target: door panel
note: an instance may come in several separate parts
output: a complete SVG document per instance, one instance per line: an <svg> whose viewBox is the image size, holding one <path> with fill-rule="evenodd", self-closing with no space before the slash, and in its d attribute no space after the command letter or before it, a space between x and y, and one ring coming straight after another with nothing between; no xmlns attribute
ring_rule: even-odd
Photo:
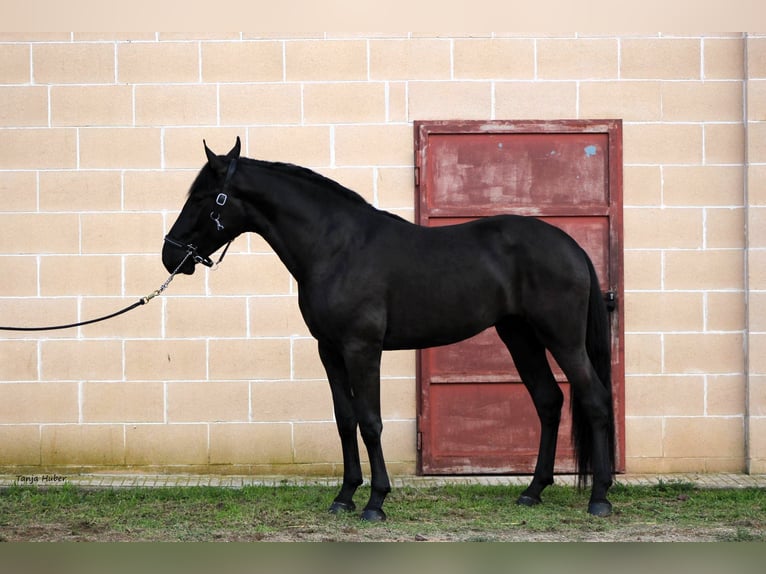
<svg viewBox="0 0 766 574"><path fill-rule="evenodd" d="M586 251L594 262L602 290L617 292L618 303L622 301L621 122L568 121L562 122L415 122L418 222L430 226L450 225L500 213L532 214L568 232ZM514 366L510 355L492 327L464 342L418 351L418 391L419 471L424 474L531 473L535 465L539 439L539 422L532 402ZM611 316L612 340L613 390L618 431L618 471L624 467L624 437L622 311L620 304ZM548 355L552 370L565 395L556 464L557 472L573 472L574 464L570 437L569 384L553 359Z"/></svg>

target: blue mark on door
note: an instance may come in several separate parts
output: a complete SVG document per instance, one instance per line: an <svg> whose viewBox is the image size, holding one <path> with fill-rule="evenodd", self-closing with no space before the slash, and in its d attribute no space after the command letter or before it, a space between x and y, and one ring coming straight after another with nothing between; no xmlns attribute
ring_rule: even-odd
<svg viewBox="0 0 766 574"><path fill-rule="evenodd" d="M584 148L585 153L587 157L592 157L596 155L597 151L597 147L594 145L589 145Z"/></svg>

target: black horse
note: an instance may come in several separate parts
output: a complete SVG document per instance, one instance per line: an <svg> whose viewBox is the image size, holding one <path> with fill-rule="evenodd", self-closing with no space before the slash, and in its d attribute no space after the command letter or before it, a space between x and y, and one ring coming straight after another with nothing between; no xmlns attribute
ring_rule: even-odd
<svg viewBox="0 0 766 574"><path fill-rule="evenodd" d="M317 340L319 354L329 380L344 462L343 484L329 511L354 510L353 494L363 481L357 439L358 427L368 452L371 468L371 495L361 517L368 520L384 520L383 501L391 489L381 446L380 363L383 350L423 348L455 343L493 326L508 348L541 420L541 441L533 480L517 502L526 505L538 504L544 487L553 483L554 461L563 397L544 354L547 347L571 383L573 439L580 485L585 485L592 471L593 483L588 511L602 517L612 512L607 496L614 470L614 425L611 393L609 332L606 308L590 258L568 234L537 219L511 215L491 217L451 227L425 228L373 207L359 195L310 170L293 165L240 158L240 138L226 156L217 156L205 145L208 162L198 174L179 217L167 235L161 259L168 270L192 275L197 262L212 266L209 255L245 231L262 235L298 282L300 310L311 333Z"/></svg>

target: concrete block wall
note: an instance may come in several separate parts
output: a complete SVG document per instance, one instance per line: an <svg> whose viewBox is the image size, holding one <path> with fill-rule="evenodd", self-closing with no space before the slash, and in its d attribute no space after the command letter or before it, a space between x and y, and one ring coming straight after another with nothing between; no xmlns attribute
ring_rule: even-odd
<svg viewBox="0 0 766 574"><path fill-rule="evenodd" d="M766 470L766 357L764 225L766 37L755 34L592 36L390 34L263 36L248 34L65 34L0 37L0 325L58 324L111 312L154 290L168 277L159 258L163 236L174 220L203 159L202 138L223 154L240 135L246 156L304 164L356 190L376 206L414 218L412 122L417 119L519 119L620 118L624 119L627 467L630 472ZM298 313L296 284L261 238L249 235L236 240L222 268L176 279L164 296L126 316L98 325L40 334L0 334L0 466L17 468L126 469L319 474L339 473L341 458L328 389L315 347ZM386 353L383 364L384 445L392 472L415 472L415 352Z"/></svg>

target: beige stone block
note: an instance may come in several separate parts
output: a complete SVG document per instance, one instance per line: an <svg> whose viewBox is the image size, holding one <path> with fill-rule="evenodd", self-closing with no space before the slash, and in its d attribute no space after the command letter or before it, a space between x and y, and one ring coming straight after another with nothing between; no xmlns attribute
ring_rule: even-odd
<svg viewBox="0 0 766 574"><path fill-rule="evenodd" d="M375 80L445 80L450 78L451 63L450 52L450 44L449 40L431 39L382 39L370 41L370 55L369 59L370 73L370 79Z"/></svg>
<svg viewBox="0 0 766 574"><path fill-rule="evenodd" d="M636 290L640 289L655 290L660 289L662 284L662 254L658 251L650 251L630 250L624 252L624 272L625 288L629 290Z"/></svg>
<svg viewBox="0 0 766 574"><path fill-rule="evenodd" d="M747 77L751 79L758 78L766 78L766 37L752 37L747 39Z"/></svg>
<svg viewBox="0 0 766 574"><path fill-rule="evenodd" d="M744 77L744 62L743 47L744 43L741 38L706 38L703 40L704 58L703 72L705 80L720 79L740 79Z"/></svg>
<svg viewBox="0 0 766 574"><path fill-rule="evenodd" d="M48 256L40 258L39 272L40 280L40 291L43 296L80 295L119 295L121 291L121 262L118 256L91 256L73 255L71 256Z"/></svg>
<svg viewBox="0 0 766 574"><path fill-rule="evenodd" d="M741 208L710 208L705 210L705 245L709 248L732 248L743 249L745 244L745 210ZM752 246L754 238L757 241L760 230L751 226L750 243Z"/></svg>
<svg viewBox="0 0 766 574"><path fill-rule="evenodd" d="M621 41L620 60L620 78L625 79L663 79L667 80L700 79L701 75L701 41L697 39L672 39L626 38Z"/></svg>
<svg viewBox="0 0 766 574"><path fill-rule="evenodd" d="M742 331L745 327L745 298L743 292L736 291L734 292L710 292L705 295L706 299L706 329L710 331Z"/></svg>
<svg viewBox="0 0 766 574"><path fill-rule="evenodd" d="M742 121L742 81L718 81L716 82L662 82L662 119L666 121Z"/></svg>
<svg viewBox="0 0 766 574"><path fill-rule="evenodd" d="M425 120L449 118L472 119L485 119L491 116L492 98L492 84L488 82L421 82L415 81L409 83L409 119Z"/></svg>
<svg viewBox="0 0 766 574"><path fill-rule="evenodd" d="M123 173L123 201L124 209L130 211L150 211L167 210L171 212L170 218L180 212L186 198L187 193L196 176L198 169L188 170L152 170L128 171ZM197 167L199 168L204 160L198 149Z"/></svg>
<svg viewBox="0 0 766 574"><path fill-rule="evenodd" d="M0 428L0 441L4 445L0 452L0 464L7 467L22 466L36 466L41 464L40 445L40 429L38 425L9 425L3 424Z"/></svg>
<svg viewBox="0 0 766 574"><path fill-rule="evenodd" d="M41 211L114 211L121 209L121 178L119 172L101 171L42 171L40 175L40 183L39 202Z"/></svg>
<svg viewBox="0 0 766 574"><path fill-rule="evenodd" d="M623 201L625 206L657 206L662 204L662 169L658 166L624 166L623 173Z"/></svg>
<svg viewBox="0 0 766 574"><path fill-rule="evenodd" d="M407 166L412 165L414 156L411 125L380 125L360 126L348 125L335 127L335 163L342 166Z"/></svg>
<svg viewBox="0 0 766 574"><path fill-rule="evenodd" d="M614 39L582 39L570 40L549 39L537 41L537 79L589 79L618 78L618 42Z"/></svg>
<svg viewBox="0 0 766 574"><path fill-rule="evenodd" d="M747 254L748 262L749 288L752 290L766 290L766 250L762 249L750 249Z"/></svg>
<svg viewBox="0 0 766 574"><path fill-rule="evenodd" d="M702 154L703 130L701 125L689 124L625 124L623 128L624 154L625 164L692 164L696 165L702 163Z"/></svg>
<svg viewBox="0 0 766 574"><path fill-rule="evenodd" d="M122 425L55 425L49 426L43 425L42 429L41 444L41 461L43 465L58 466L80 465L97 466L111 466L124 464L125 458L124 432Z"/></svg>
<svg viewBox="0 0 766 574"><path fill-rule="evenodd" d="M89 86L56 86L51 91L50 113L52 126L127 126L133 124L133 88L128 85L91 85Z"/></svg>
<svg viewBox="0 0 766 574"><path fill-rule="evenodd" d="M626 416L635 417L680 416L701 416L705 414L705 377L701 376L678 376L630 377L626 380L625 393Z"/></svg>
<svg viewBox="0 0 766 574"><path fill-rule="evenodd" d="M290 126L286 127L257 127L248 129L248 133L251 157L263 160L293 163L309 167L325 166L330 164L330 128L326 126Z"/></svg>
<svg viewBox="0 0 766 574"><path fill-rule="evenodd" d="M412 378L392 379L384 379L381 383L381 413L384 421L403 420L410 420L414 421L417 415L417 389L414 372Z"/></svg>
<svg viewBox="0 0 766 574"><path fill-rule="evenodd" d="M208 271L209 290L211 295L282 295L290 293L290 275L283 263L272 251L271 253L231 254L227 255L219 270L212 272ZM243 242L242 237L236 242Z"/></svg>
<svg viewBox="0 0 766 574"><path fill-rule="evenodd" d="M29 83L31 79L30 60L30 45L16 44L2 44L0 47L0 59L3 63L3 72L0 78L0 84L24 84Z"/></svg>
<svg viewBox="0 0 766 574"><path fill-rule="evenodd" d="M232 424L210 424L210 464L292 464L292 425L288 423L245 424L236 423Z"/></svg>
<svg viewBox="0 0 766 574"><path fill-rule="evenodd" d="M283 78L283 42L202 42L202 80L207 83L220 82L280 82Z"/></svg>
<svg viewBox="0 0 766 574"><path fill-rule="evenodd" d="M368 75L367 52L367 44L365 40L353 40L321 41L309 40L307 41L293 41L285 43L285 80L290 81L323 81L366 80Z"/></svg>
<svg viewBox="0 0 766 574"><path fill-rule="evenodd" d="M3 324L9 326L32 327L66 324L74 322L78 320L77 307L77 300L73 298L49 298L30 297L21 299L14 298L8 299L0 299L0 315L3 319ZM46 332L45 338L57 338L69 337L73 336L65 330ZM11 339L28 338L31 334L22 332L9 332L3 334L3 339Z"/></svg>
<svg viewBox="0 0 766 574"><path fill-rule="evenodd" d="M408 94L408 83L404 82L388 82L387 115L388 122L404 122L408 121L407 106Z"/></svg>
<svg viewBox="0 0 766 574"><path fill-rule="evenodd" d="M89 169L108 169L159 168L161 164L161 129L152 127L143 128L137 127L131 128L84 128L80 130L80 144L79 148L80 168Z"/></svg>
<svg viewBox="0 0 766 574"><path fill-rule="evenodd" d="M626 375L639 374L657 374L662 372L662 336L659 334L644 334L626 333L625 338L625 369Z"/></svg>
<svg viewBox="0 0 766 574"><path fill-rule="evenodd" d="M137 424L126 427L125 438L125 464L139 466L200 465L208 463L208 424Z"/></svg>
<svg viewBox="0 0 766 574"><path fill-rule="evenodd" d="M664 339L664 372L668 373L734 374L744 372L743 338L741 333L690 333L688 334L665 334Z"/></svg>
<svg viewBox="0 0 766 574"><path fill-rule="evenodd" d="M4 214L0 213L0 252L13 255L26 254L38 254L77 253L79 249L79 227L77 214Z"/></svg>
<svg viewBox="0 0 766 574"><path fill-rule="evenodd" d="M392 167L390 168L381 168L376 170L376 175L377 203L379 208L388 210L402 207L411 208L415 205L414 172L411 167L399 168Z"/></svg>
<svg viewBox="0 0 766 574"><path fill-rule="evenodd" d="M648 458L646 457L658 458L662 456L662 447L663 443L662 428L662 417L646 417L626 416L625 424L626 446L626 463L628 467L628 472L634 472L631 460L635 458Z"/></svg>
<svg viewBox="0 0 766 574"><path fill-rule="evenodd" d="M228 152L233 146L238 135L241 139L244 146L246 141L244 128L228 127L223 128L213 127L169 127L164 130L163 146L165 166L174 169L183 169L196 170L186 187L180 191L186 192L193 182L196 174L207 162L204 150L203 140L207 142L210 149L222 155ZM178 202L176 209L180 209L185 199L184 195Z"/></svg>
<svg viewBox="0 0 766 574"><path fill-rule="evenodd" d="M577 86L575 82L565 82L515 81L513 82L496 82L494 92L494 117L499 118L520 119L569 118L577 116Z"/></svg>
<svg viewBox="0 0 766 574"><path fill-rule="evenodd" d="M749 371L753 374L766 374L766 334L762 333L751 333L749 336L748 346L749 356Z"/></svg>
<svg viewBox="0 0 766 574"><path fill-rule="evenodd" d="M35 256L0 256L0 267L5 271L0 277L0 296L21 296L32 297L38 295L37 268L37 262Z"/></svg>
<svg viewBox="0 0 766 574"><path fill-rule="evenodd" d="M98 83L103 84L115 82L115 44L103 43L77 43L67 44L57 43L55 44L37 44L32 47L33 71L33 76L35 84L79 84Z"/></svg>
<svg viewBox="0 0 766 574"><path fill-rule="evenodd" d="M766 332L766 292L760 292L750 291L748 299L748 305L749 329L756 332Z"/></svg>
<svg viewBox="0 0 766 574"><path fill-rule="evenodd" d="M362 83L358 82L350 83L340 82L324 84L308 84L303 87L303 118L305 123L312 124L338 124L379 123L385 121L386 106L385 101L385 83Z"/></svg>
<svg viewBox="0 0 766 574"><path fill-rule="evenodd" d="M714 249L694 251L669 251L665 253L665 289L742 289L744 280L743 255L740 250Z"/></svg>
<svg viewBox="0 0 766 574"><path fill-rule="evenodd" d="M295 463L315 463L342 462L342 451L335 422L302 422L293 424L293 447ZM360 440L360 455L364 449Z"/></svg>
<svg viewBox="0 0 766 574"><path fill-rule="evenodd" d="M137 380L153 381L158 380L204 380L207 374L206 343L202 340L150 340L128 340L124 342L125 350L125 378L130 381Z"/></svg>
<svg viewBox="0 0 766 574"><path fill-rule="evenodd" d="M307 327L299 310L297 296L293 295L277 296L255 297L249 299L250 335L255 337L266 336L276 336L281 337L297 335L305 337L310 335Z"/></svg>
<svg viewBox="0 0 766 574"><path fill-rule="evenodd" d="M247 317L246 300L242 298L206 298L184 297L169 299L166 304L166 336L174 338L205 337L244 337L247 333Z"/></svg>
<svg viewBox="0 0 766 574"><path fill-rule="evenodd" d="M118 72L118 82L127 84L195 82L200 80L198 46L194 43L157 42L149 43L119 43L117 50Z"/></svg>
<svg viewBox="0 0 766 574"><path fill-rule="evenodd" d="M137 126L190 125L215 125L217 121L217 96L216 85L147 85L135 87L135 121Z"/></svg>
<svg viewBox="0 0 766 574"><path fill-rule="evenodd" d="M744 163L744 129L741 123L734 124L706 124L704 131L705 159L708 164L740 164Z"/></svg>
<svg viewBox="0 0 766 574"><path fill-rule="evenodd" d="M0 127L21 127L48 126L48 91L46 87L28 86L2 86L0 90Z"/></svg>
<svg viewBox="0 0 766 574"><path fill-rule="evenodd" d="M713 416L744 416L746 409L746 392L745 377L742 375L707 375L706 394L706 414Z"/></svg>
<svg viewBox="0 0 766 574"><path fill-rule="evenodd" d="M748 152L748 161L751 163L766 163L766 121L761 122L750 122L748 129L748 142L747 146Z"/></svg>
<svg viewBox="0 0 766 574"><path fill-rule="evenodd" d="M766 79L762 80L752 80L748 81L746 86L747 96L747 106L748 120L753 121L762 121L766 120Z"/></svg>
<svg viewBox="0 0 766 574"><path fill-rule="evenodd" d="M582 82L579 87L579 105L580 117L587 118L621 118L625 121L657 121L661 119L662 109L661 82L637 82L627 81L625 82Z"/></svg>
<svg viewBox="0 0 766 574"><path fill-rule="evenodd" d="M155 303L141 306L129 312L102 322L93 323L80 328L82 336L88 338L159 338L162 333L162 306L157 300ZM130 305L138 300L139 296L129 297L83 297L81 303L81 315L83 319L91 319L105 316ZM151 285L146 285L146 292L143 296L148 295Z"/></svg>
<svg viewBox="0 0 766 574"><path fill-rule="evenodd" d="M703 210L694 208L631 208L624 209L624 235L625 247L631 249L662 248L699 248L703 246Z"/></svg>
<svg viewBox="0 0 766 574"><path fill-rule="evenodd" d="M752 248L766 248L766 207L761 207L751 206L748 210L748 245ZM742 227L739 229L744 229L744 214L740 214L742 217Z"/></svg>
<svg viewBox="0 0 766 574"><path fill-rule="evenodd" d="M333 421L333 406L330 388L326 378L321 380L279 381L262 381L251 383L251 402L252 420L262 422Z"/></svg>
<svg viewBox="0 0 766 574"><path fill-rule="evenodd" d="M741 458L744 454L744 435L743 420L738 417L734 418L722 417L686 417L678 418L673 417L665 419L665 434L664 455L669 458L703 458L708 460L718 458Z"/></svg>
<svg viewBox="0 0 766 574"><path fill-rule="evenodd" d="M0 420L5 424L19 423L23 424L36 423L59 423L78 422L78 383L47 382L47 383L6 383L0 384Z"/></svg>
<svg viewBox="0 0 766 574"><path fill-rule="evenodd" d="M28 171L24 172L2 171L0 174L0 193L4 199L3 203L0 207L0 212L37 211L37 177L36 173Z"/></svg>
<svg viewBox="0 0 766 574"><path fill-rule="evenodd" d="M125 42L148 41L155 41L157 38L157 34L153 32L73 32L73 40L77 42L84 41L112 41Z"/></svg>
<svg viewBox="0 0 766 574"><path fill-rule="evenodd" d="M291 366L290 343L289 339L223 339L209 341L209 376L211 380L278 380L290 378Z"/></svg>
<svg viewBox="0 0 766 574"><path fill-rule="evenodd" d="M300 124L302 117L302 101L301 86L297 84L233 84L220 86L219 92L221 125L273 125Z"/></svg>
<svg viewBox="0 0 766 574"><path fill-rule="evenodd" d="M160 243L165 233L161 214L153 213L109 213L107 214L82 214L81 219L81 249L83 254L91 254L149 253L158 254Z"/></svg>
<svg viewBox="0 0 766 574"><path fill-rule="evenodd" d="M53 381L62 380L120 380L123 374L122 369L122 342L118 340L52 340L42 342L40 354L41 358L41 379Z"/></svg>
<svg viewBox="0 0 766 574"><path fill-rule="evenodd" d="M460 80L469 79L485 79L489 80L508 79L533 79L535 75L535 44L533 40L519 39L457 39L454 43L454 79Z"/></svg>
<svg viewBox="0 0 766 574"><path fill-rule="evenodd" d="M766 437L766 417L752 417L749 421L750 450L749 454L750 458L750 464L749 473L766 473Z"/></svg>
<svg viewBox="0 0 766 574"><path fill-rule="evenodd" d="M402 350L400 351L385 351L382 356L381 365L381 376L385 378L400 377L414 377L416 369L416 352L413 350Z"/></svg>
<svg viewBox="0 0 766 574"><path fill-rule="evenodd" d="M683 331L701 331L704 324L703 293L673 292L627 292L625 296L625 331L632 332Z"/></svg>
<svg viewBox="0 0 766 574"><path fill-rule="evenodd" d="M317 341L312 338L296 339L292 340L293 366L293 379L326 379L326 373L319 357Z"/></svg>
<svg viewBox="0 0 766 574"><path fill-rule="evenodd" d="M0 381L32 381L38 379L38 358L37 354L38 346L36 341L30 341L0 340Z"/></svg>
<svg viewBox="0 0 766 574"><path fill-rule="evenodd" d="M167 419L169 423L182 422L240 422L248 420L249 404L249 396L248 383L243 381L217 381L213 382L177 382L167 383Z"/></svg>
<svg viewBox="0 0 766 574"><path fill-rule="evenodd" d="M85 382L82 386L82 421L86 423L101 423L164 422L165 413L164 385L160 382L128 381L103 383L95 382Z"/></svg>
<svg viewBox="0 0 766 574"><path fill-rule="evenodd" d="M69 128L44 129L0 129L0 169L32 169L36 170L51 169L71 169L77 167L77 130Z"/></svg>

